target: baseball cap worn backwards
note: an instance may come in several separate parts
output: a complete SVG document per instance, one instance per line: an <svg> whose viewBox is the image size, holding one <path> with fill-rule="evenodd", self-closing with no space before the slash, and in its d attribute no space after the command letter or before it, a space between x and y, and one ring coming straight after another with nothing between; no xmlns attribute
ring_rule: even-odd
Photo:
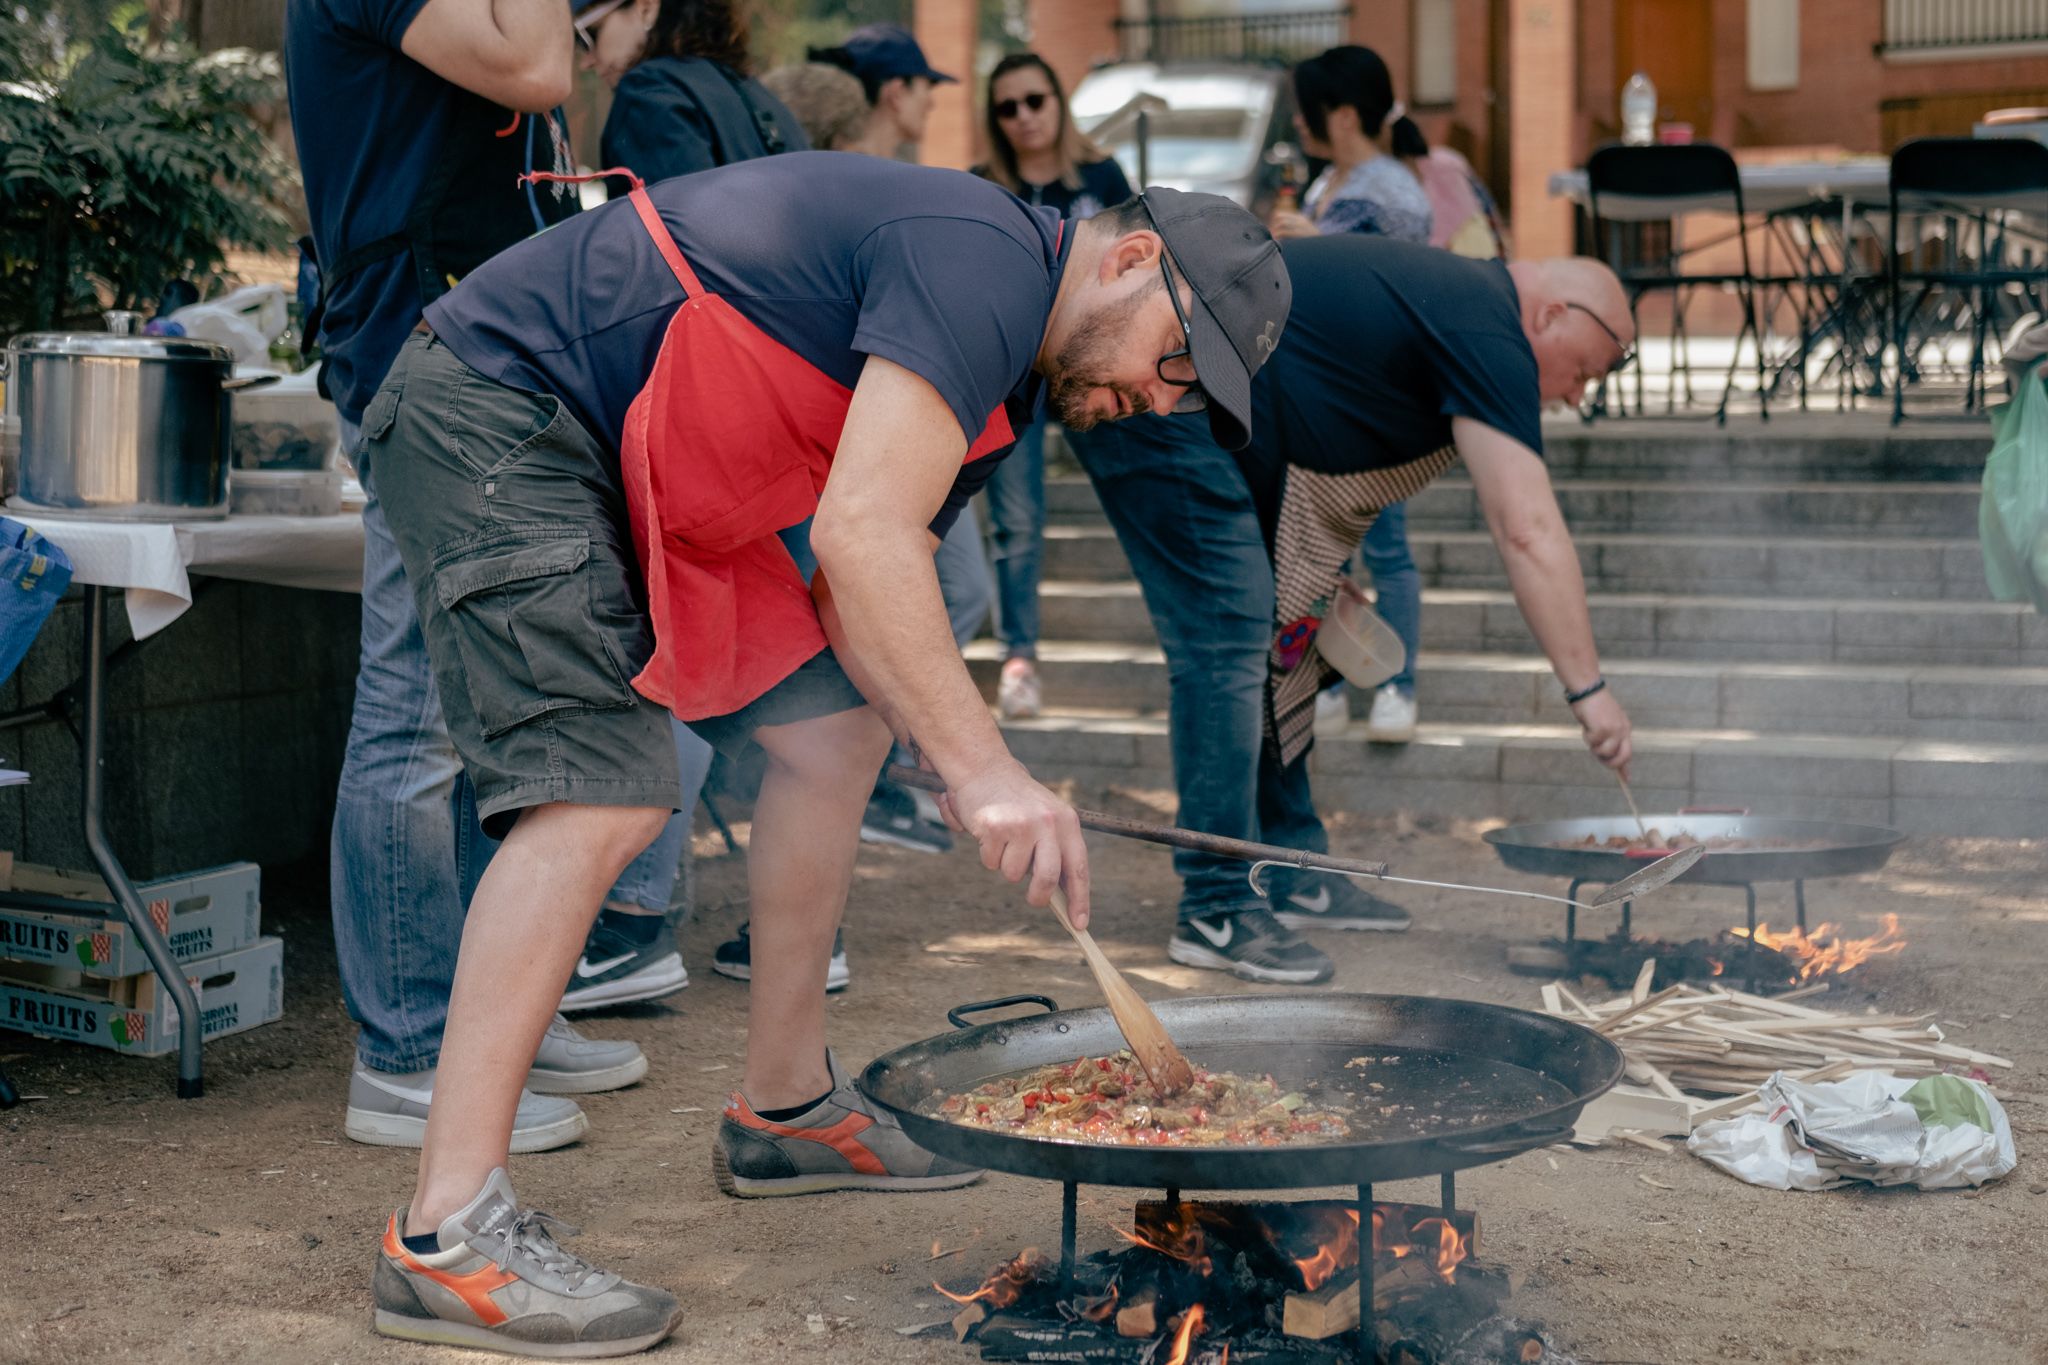
<svg viewBox="0 0 2048 1365"><path fill-rule="evenodd" d="M936 83L954 82L956 78L932 69L923 51L912 35L900 26L888 24L872 24L857 29L849 35L841 47L851 60L853 73L865 80L883 81L894 78L925 77Z"/></svg>
<svg viewBox="0 0 2048 1365"><path fill-rule="evenodd" d="M1224 197L1154 186L1143 191L1142 199L1178 273L1189 281L1195 300L1188 319L1190 356L1207 403L1212 435L1225 450L1242 450L1250 441L1251 378L1278 347L1291 306L1291 281L1280 252L1265 227L1240 206Z"/></svg>

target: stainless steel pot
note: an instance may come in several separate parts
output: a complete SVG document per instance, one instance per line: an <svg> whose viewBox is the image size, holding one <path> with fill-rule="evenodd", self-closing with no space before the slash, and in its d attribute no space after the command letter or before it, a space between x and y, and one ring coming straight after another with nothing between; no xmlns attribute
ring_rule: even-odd
<svg viewBox="0 0 2048 1365"><path fill-rule="evenodd" d="M37 333L11 338L0 371L7 382L7 413L19 420L18 492L11 504L37 512L110 519L160 521L224 517L228 511L232 392L270 379L232 380L232 353L223 346L199 340L88 333Z"/></svg>

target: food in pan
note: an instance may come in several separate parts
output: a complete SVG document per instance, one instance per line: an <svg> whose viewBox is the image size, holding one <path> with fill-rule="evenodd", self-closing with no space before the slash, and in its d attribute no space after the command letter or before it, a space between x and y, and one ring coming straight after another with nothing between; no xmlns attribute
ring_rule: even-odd
<svg viewBox="0 0 2048 1365"><path fill-rule="evenodd" d="M1351 1135L1346 1119L1330 1109L1311 1106L1303 1093L1284 1091L1270 1076L1248 1077L1196 1067L1194 1084L1179 1095L1163 1097L1139 1070L1132 1054L1126 1050L1107 1056L1081 1059L997 1078L967 1092L946 1097L935 1106L935 1115L967 1126L1037 1138L1065 1139L1112 1145L1204 1146L1219 1145L1274 1145L1340 1140Z"/></svg>
<svg viewBox="0 0 2048 1365"><path fill-rule="evenodd" d="M1827 847L1823 842L1725 836L1702 837L1681 829L1667 834L1653 826L1638 836L1612 835L1605 838L1590 833L1580 839L1552 845L1563 849L1596 849L1606 851L1671 851L1703 844L1709 851L1738 852L1803 850Z"/></svg>

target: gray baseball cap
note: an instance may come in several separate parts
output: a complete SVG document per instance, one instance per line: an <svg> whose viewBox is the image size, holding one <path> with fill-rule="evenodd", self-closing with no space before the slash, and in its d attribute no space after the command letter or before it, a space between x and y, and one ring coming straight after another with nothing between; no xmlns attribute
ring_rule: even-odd
<svg viewBox="0 0 2048 1365"><path fill-rule="evenodd" d="M1224 449L1240 450L1250 441L1251 379L1278 346L1291 306L1291 282L1279 249L1264 226L1242 207L1224 197L1154 186L1143 191L1143 201L1179 275L1186 277L1195 298L1188 318L1190 358L1207 401L1212 434Z"/></svg>

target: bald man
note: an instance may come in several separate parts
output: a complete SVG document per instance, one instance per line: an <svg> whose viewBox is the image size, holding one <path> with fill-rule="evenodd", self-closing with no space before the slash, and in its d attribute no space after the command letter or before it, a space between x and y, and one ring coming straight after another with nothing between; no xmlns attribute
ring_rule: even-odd
<svg viewBox="0 0 2048 1365"><path fill-rule="evenodd" d="M1198 424L1172 419L1107 428L1075 446L1137 575L1170 668L1171 739L1182 826L1323 852L1328 841L1310 797L1307 765L1316 692L1335 677L1313 645L1323 618L1349 586L1344 565L1380 511L1417 493L1458 459L1464 460L1519 605L1598 761L1625 773L1631 750L1629 718L1602 679L1579 567L1541 456L1540 412L1546 404L1576 403L1589 385L1627 360L1634 332L1625 297L1613 274L1594 260L1476 261L1417 244L1346 234L1283 243L1296 298L1286 341L1253 384L1254 443L1233 459ZM1171 959L1265 983L1306 984L1329 979L1333 966L1300 929L1401 930L1408 913L1340 876L1272 869L1263 897L1251 889L1241 862L1178 851L1184 888Z"/></svg>

